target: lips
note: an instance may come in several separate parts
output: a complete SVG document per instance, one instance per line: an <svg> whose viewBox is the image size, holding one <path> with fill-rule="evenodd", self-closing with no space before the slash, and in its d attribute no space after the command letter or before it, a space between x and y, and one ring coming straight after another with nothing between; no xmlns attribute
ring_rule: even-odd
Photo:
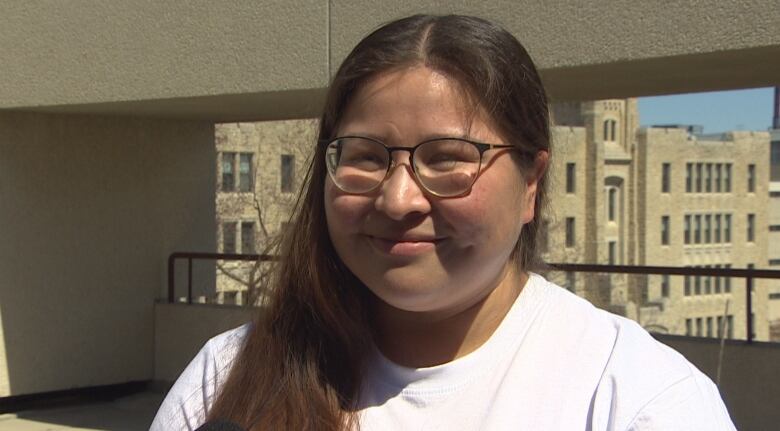
<svg viewBox="0 0 780 431"><path fill-rule="evenodd" d="M369 241L375 249L383 253L396 256L413 256L426 253L435 250L436 247L444 241L444 238L438 238L433 236L423 235L408 234L400 237L387 237L368 235Z"/></svg>

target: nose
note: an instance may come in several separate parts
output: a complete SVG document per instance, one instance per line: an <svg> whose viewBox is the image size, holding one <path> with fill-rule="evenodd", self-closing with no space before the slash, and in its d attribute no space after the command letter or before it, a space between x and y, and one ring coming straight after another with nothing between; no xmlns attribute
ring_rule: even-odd
<svg viewBox="0 0 780 431"><path fill-rule="evenodd" d="M419 184L415 180L410 164L408 153L395 153L394 162L388 175L380 187L380 192L375 202L376 209L394 220L400 221L411 215L428 213L431 209L430 201Z"/></svg>

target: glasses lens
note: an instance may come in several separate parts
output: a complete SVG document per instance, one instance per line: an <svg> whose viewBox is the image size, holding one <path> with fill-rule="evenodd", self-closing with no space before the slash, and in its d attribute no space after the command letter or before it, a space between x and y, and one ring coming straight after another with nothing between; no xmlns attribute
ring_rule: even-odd
<svg viewBox="0 0 780 431"><path fill-rule="evenodd" d="M326 162L330 176L336 185L345 192L352 193L364 193L373 189L383 181L388 167L388 152L382 144L365 138L341 138L330 143L326 150Z"/></svg>
<svg viewBox="0 0 780 431"><path fill-rule="evenodd" d="M432 193L439 196L457 196L468 191L476 179L480 166L480 154L477 148L469 142L455 139L443 139L423 143L416 149L413 162L418 178L422 185Z"/></svg>

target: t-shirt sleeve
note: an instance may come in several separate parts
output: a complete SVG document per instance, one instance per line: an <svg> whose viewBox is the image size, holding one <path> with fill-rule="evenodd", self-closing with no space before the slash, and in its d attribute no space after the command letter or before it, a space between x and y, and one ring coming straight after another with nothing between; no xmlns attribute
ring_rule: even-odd
<svg viewBox="0 0 780 431"><path fill-rule="evenodd" d="M706 376L693 366L691 375L669 387L642 408L628 427L628 431L672 430L689 431L708 430L717 431L736 430L718 390L714 383Z"/></svg>
<svg viewBox="0 0 780 431"><path fill-rule="evenodd" d="M149 431L191 431L203 424L219 388L227 377L234 359L248 330L248 324L213 338L207 342L185 369L167 394L152 423Z"/></svg>

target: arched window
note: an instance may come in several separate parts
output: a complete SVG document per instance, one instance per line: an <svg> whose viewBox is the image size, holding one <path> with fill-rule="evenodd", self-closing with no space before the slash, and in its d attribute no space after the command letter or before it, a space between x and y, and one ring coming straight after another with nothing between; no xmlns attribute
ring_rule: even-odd
<svg viewBox="0 0 780 431"><path fill-rule="evenodd" d="M616 130L617 124L616 120L610 119L606 119L603 124L603 137L604 141L611 142L615 141L617 129Z"/></svg>
<svg viewBox="0 0 780 431"><path fill-rule="evenodd" d="M617 188L611 187L608 192L608 221L615 221L616 215L616 208Z"/></svg>
<svg viewBox="0 0 780 431"><path fill-rule="evenodd" d="M611 141L616 141L616 126L617 122L614 120L610 120L610 126L611 128L610 133Z"/></svg>

